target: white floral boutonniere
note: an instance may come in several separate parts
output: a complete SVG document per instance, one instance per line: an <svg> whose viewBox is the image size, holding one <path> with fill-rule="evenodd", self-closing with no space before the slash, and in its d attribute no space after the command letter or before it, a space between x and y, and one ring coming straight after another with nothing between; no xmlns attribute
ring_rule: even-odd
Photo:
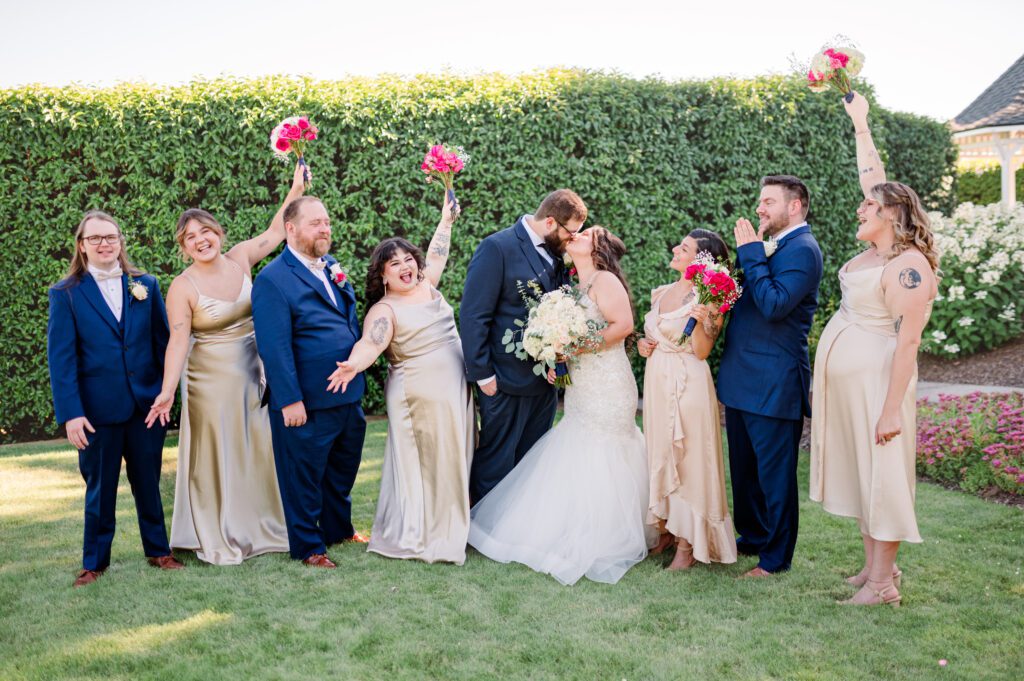
<svg viewBox="0 0 1024 681"><path fill-rule="evenodd" d="M763 241L765 253L766 258L770 258L774 254L778 247L778 241L771 237Z"/></svg>
<svg viewBox="0 0 1024 681"><path fill-rule="evenodd" d="M147 286L136 280L130 278L128 284L131 295L138 301L143 301L147 299L149 294L149 290Z"/></svg>
<svg viewBox="0 0 1024 681"><path fill-rule="evenodd" d="M338 285L343 285L347 279L347 275L338 263L333 263L330 267L331 280Z"/></svg>

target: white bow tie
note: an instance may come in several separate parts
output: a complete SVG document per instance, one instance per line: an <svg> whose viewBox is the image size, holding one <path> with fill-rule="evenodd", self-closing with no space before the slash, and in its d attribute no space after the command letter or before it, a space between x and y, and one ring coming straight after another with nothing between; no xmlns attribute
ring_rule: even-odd
<svg viewBox="0 0 1024 681"><path fill-rule="evenodd" d="M122 270L120 266L116 266L113 270L105 271L93 268L89 268L89 271L95 281L100 282L112 279L120 279L122 276Z"/></svg>
<svg viewBox="0 0 1024 681"><path fill-rule="evenodd" d="M313 261L308 264L309 269L320 272L324 270L327 264L325 260L321 258Z"/></svg>

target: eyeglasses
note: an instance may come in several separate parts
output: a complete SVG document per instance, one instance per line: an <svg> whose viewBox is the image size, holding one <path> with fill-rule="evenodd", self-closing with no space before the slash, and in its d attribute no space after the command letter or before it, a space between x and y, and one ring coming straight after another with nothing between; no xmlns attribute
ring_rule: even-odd
<svg viewBox="0 0 1024 681"><path fill-rule="evenodd" d="M555 219L556 224L570 236L570 238L574 237L580 233L583 229L582 223L580 227L576 232L571 231L562 223L556 220Z"/></svg>
<svg viewBox="0 0 1024 681"><path fill-rule="evenodd" d="M108 235L94 235L86 237L82 237L81 240L86 242L93 246L97 246L103 243L110 245L114 245L120 242L122 236L118 234L110 234Z"/></svg>

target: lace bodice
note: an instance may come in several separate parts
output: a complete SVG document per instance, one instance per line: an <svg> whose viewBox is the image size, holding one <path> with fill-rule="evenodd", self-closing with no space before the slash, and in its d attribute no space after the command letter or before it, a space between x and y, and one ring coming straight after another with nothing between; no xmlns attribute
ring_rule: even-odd
<svg viewBox="0 0 1024 681"><path fill-rule="evenodd" d="M632 433L636 427L635 417L638 403L638 390L622 341L612 347L597 353L587 353L574 358L570 363L570 378L572 383L565 391L565 419L580 419L588 428L615 431L624 435ZM603 322L605 321L597 305L584 293L580 301L587 311L588 318Z"/></svg>

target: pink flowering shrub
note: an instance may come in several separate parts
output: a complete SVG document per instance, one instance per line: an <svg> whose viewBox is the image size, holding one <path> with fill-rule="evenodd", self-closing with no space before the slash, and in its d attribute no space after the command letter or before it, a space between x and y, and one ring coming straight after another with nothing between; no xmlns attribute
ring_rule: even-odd
<svg viewBox="0 0 1024 681"><path fill-rule="evenodd" d="M920 401L918 405L917 446L917 470L920 475L940 481L953 483L972 493L994 486L1008 492L1024 495L1024 394L985 394L977 392L962 397L941 395L938 402Z"/></svg>

